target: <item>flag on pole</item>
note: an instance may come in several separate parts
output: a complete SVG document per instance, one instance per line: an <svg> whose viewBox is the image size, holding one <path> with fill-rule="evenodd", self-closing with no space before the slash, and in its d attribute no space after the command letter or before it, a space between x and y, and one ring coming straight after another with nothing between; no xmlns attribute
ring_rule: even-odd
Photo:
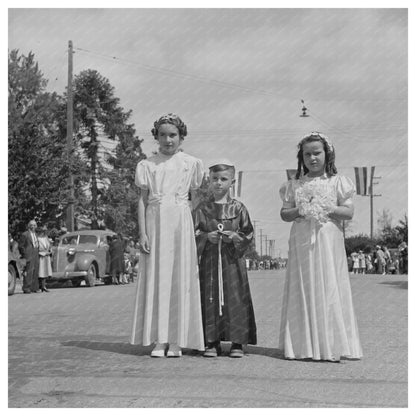
<svg viewBox="0 0 416 416"><path fill-rule="evenodd" d="M367 167L354 167L356 183L356 187L357 195L367 195Z"/></svg>
<svg viewBox="0 0 416 416"><path fill-rule="evenodd" d="M287 175L287 179L289 180L294 179L297 172L297 169L287 169L286 171Z"/></svg>
<svg viewBox="0 0 416 416"><path fill-rule="evenodd" d="M241 197L242 183L243 171L239 171L238 174L237 192L237 197Z"/></svg>
<svg viewBox="0 0 416 416"><path fill-rule="evenodd" d="M354 167L355 174L356 184L357 195L368 195L368 183L370 183L370 187L371 186L374 175L375 170L375 166L371 167L370 179L368 182L368 168L366 167Z"/></svg>

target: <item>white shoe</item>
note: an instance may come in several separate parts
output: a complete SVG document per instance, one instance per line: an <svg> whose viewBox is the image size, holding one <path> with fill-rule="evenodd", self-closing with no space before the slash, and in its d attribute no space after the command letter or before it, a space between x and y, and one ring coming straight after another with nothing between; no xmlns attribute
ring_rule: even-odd
<svg viewBox="0 0 416 416"><path fill-rule="evenodd" d="M179 348L178 344L169 344L169 349L167 353L167 357L180 357L182 356L182 352L180 346Z"/></svg>
<svg viewBox="0 0 416 416"><path fill-rule="evenodd" d="M154 348L151 353L151 357L159 357L157 358L163 357L165 356L166 344L167 343L156 343L155 347Z"/></svg>

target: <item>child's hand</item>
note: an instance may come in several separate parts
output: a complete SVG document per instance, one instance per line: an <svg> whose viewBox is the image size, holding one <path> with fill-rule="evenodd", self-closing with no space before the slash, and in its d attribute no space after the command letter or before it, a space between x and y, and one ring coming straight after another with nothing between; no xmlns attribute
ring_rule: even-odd
<svg viewBox="0 0 416 416"><path fill-rule="evenodd" d="M241 242L243 240L239 235L239 234L233 231L223 231L223 241L226 243L231 243L229 242L237 243Z"/></svg>
<svg viewBox="0 0 416 416"><path fill-rule="evenodd" d="M209 232L207 236L208 236L208 240L213 244L218 244L218 243L220 236L218 232L219 231L211 231L213 232Z"/></svg>
<svg viewBox="0 0 416 416"><path fill-rule="evenodd" d="M139 237L139 241L140 249L143 253L148 254L150 254L150 246L147 235L145 234L144 234Z"/></svg>

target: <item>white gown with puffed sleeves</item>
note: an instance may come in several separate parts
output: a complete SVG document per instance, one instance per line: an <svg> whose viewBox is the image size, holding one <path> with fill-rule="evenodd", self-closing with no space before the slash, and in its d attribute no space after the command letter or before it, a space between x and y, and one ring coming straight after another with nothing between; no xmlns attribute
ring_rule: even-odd
<svg viewBox="0 0 416 416"><path fill-rule="evenodd" d="M200 188L204 174L202 162L198 159L183 152L179 152L170 157L160 153L139 162L136 171L136 185L142 189L148 191L148 203L146 209L146 230L150 246L150 254L142 254L139 262L138 283L137 313L130 342L134 344L150 345L155 342L164 343L174 343L183 348L204 350L204 340L202 322L197 255L193 223L188 195L190 190Z"/></svg>
<svg viewBox="0 0 416 416"><path fill-rule="evenodd" d="M363 357L359 336L357 322L354 310L342 227L341 223L324 216L312 216L308 218L299 218L293 222L290 233L288 263L283 298L279 343L279 349L283 350L285 357L291 359L338 360L342 357L355 358ZM299 206L302 202L317 198L333 205L340 205L352 199L355 193L354 183L347 177L339 175L329 177L325 175L315 178L303 177L298 180L293 179L285 183L280 190L280 195L283 201L283 207L288 208Z"/></svg>

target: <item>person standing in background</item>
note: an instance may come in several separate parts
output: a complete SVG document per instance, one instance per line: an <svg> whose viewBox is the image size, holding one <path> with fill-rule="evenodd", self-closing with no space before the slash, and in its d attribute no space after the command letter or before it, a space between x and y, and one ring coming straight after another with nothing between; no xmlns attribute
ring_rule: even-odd
<svg viewBox="0 0 416 416"><path fill-rule="evenodd" d="M52 254L50 241L47 235L47 227L43 226L40 230L38 238L39 248L39 269L38 276L39 286L42 292L50 292L46 287L46 278L51 277L52 275L51 258Z"/></svg>
<svg viewBox="0 0 416 416"><path fill-rule="evenodd" d="M378 274L386 275L384 274L386 274L385 269L386 271L386 261L384 252L381 248L381 246L377 245L376 248L376 252L377 270Z"/></svg>
<svg viewBox="0 0 416 416"><path fill-rule="evenodd" d="M110 268L110 272L112 276L112 283L117 285L120 284L124 284L123 276L124 272L124 244L122 235L118 234L117 236L114 236L110 244L110 249L109 247L111 263Z"/></svg>
<svg viewBox="0 0 416 416"><path fill-rule="evenodd" d="M385 271L388 275L390 273L390 269L392 262L391 256L389 251L387 247L388 246L383 246L383 250L385 258L386 265L385 266Z"/></svg>
<svg viewBox="0 0 416 416"><path fill-rule="evenodd" d="M359 269L359 273L361 274L365 274L366 268L366 261L365 256L362 250L359 250L358 257Z"/></svg>
<svg viewBox="0 0 416 416"><path fill-rule="evenodd" d="M19 241L19 249L26 262L26 272L24 276L22 289L24 294L35 293L39 292L38 278L39 258L39 244L36 232L37 225L35 220L31 220L28 224L28 230L23 233Z"/></svg>

